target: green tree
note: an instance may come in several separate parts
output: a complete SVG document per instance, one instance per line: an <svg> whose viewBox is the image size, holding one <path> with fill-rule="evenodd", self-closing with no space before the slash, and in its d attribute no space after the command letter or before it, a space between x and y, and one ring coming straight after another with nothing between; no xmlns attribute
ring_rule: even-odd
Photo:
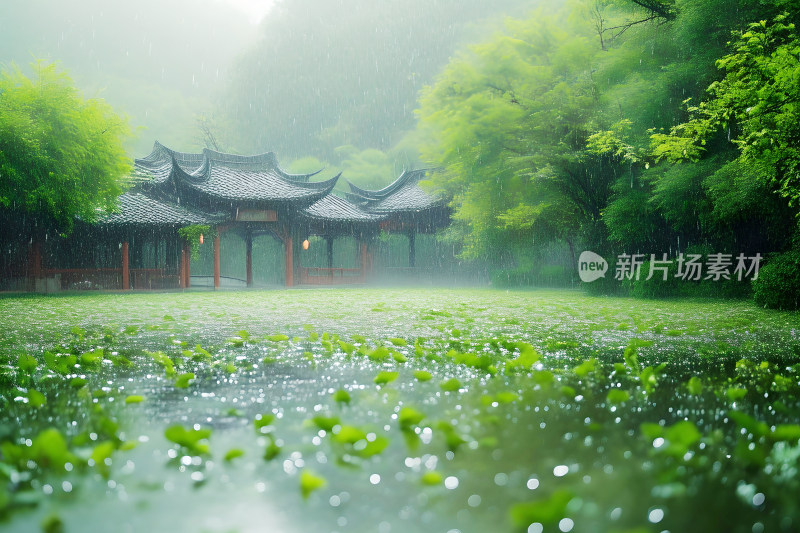
<svg viewBox="0 0 800 533"><path fill-rule="evenodd" d="M669 134L657 133L651 137L654 157L671 161L698 161L708 149L707 142L723 131L739 150L738 161L756 169L755 174L763 176L794 203L800 200L800 39L788 14L780 14L770 22L763 20L749 25L747 31L736 33L732 52L718 61L717 65L725 74L723 79L710 85L708 89L710 99L688 108L693 118L672 128Z"/></svg>
<svg viewBox="0 0 800 533"><path fill-rule="evenodd" d="M465 239L464 256L502 258L505 251L514 247L530 247L532 243L561 238L572 246L579 235L593 233L592 226L598 226L622 160L617 154L587 151L588 138L598 130L596 82L591 78L601 49L589 24L575 25L567 21L566 12L548 13L540 10L531 20L509 22L508 32L472 49L449 64L435 84L423 93L418 113L421 125L435 141L422 148L423 159L446 170L433 178L434 184L451 198L456 226L452 229Z"/></svg>
<svg viewBox="0 0 800 533"><path fill-rule="evenodd" d="M132 170L121 141L130 133L127 121L117 115L103 100L82 98L69 76L54 65L40 62L34 65L35 76L30 80L17 67L3 72L0 78L0 205L7 210L25 213L42 220L54 221L62 231L70 231L75 216L87 221L96 220L99 208L111 209L123 189L125 178Z"/></svg>

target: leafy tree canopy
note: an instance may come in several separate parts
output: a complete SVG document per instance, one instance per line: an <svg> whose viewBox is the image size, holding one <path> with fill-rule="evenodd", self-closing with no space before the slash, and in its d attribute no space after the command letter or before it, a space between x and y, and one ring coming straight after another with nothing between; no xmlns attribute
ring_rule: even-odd
<svg viewBox="0 0 800 533"><path fill-rule="evenodd" d="M794 202L800 201L800 39L787 14L781 14L769 22L764 20L750 24L746 31L736 33L732 52L721 58L716 64L725 74L723 79L710 85L708 89L709 99L687 109L693 114L690 120L672 128L669 134L657 133L652 136L652 146L655 157L672 161L696 161L706 152L709 139L722 130L739 149L739 162L755 169L774 183L782 194Z"/></svg>
<svg viewBox="0 0 800 533"><path fill-rule="evenodd" d="M75 216L87 221L96 220L99 208L113 209L116 199L123 190L124 183L132 168L122 144L130 132L126 119L116 115L108 104L99 99L83 99L70 77L54 65L40 62L34 65L35 76L31 80L16 67L3 71L0 77L0 207L32 215L36 218L53 220L63 231L70 231Z"/></svg>

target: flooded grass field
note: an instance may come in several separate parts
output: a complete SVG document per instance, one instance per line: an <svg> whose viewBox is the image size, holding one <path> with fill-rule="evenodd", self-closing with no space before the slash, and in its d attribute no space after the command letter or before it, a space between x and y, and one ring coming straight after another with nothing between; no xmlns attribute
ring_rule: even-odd
<svg viewBox="0 0 800 533"><path fill-rule="evenodd" d="M0 300L0 530L65 532L146 531L248 532L622 532L797 531L800 527L800 321L797 314L761 310L747 302L657 301L589 297L577 292L546 291L350 289L7 297Z"/></svg>

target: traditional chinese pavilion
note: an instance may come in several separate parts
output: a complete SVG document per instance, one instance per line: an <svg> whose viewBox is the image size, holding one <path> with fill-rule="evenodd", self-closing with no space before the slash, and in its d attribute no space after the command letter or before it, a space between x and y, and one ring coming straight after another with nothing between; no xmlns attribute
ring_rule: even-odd
<svg viewBox="0 0 800 533"><path fill-rule="evenodd" d="M66 288L185 288L191 286L190 245L178 231L189 226L210 226L211 234L202 237L213 246L213 287L220 287L221 265L227 258L221 257L220 236L231 231L244 240L246 286L253 286L253 238L269 235L282 244L285 286L364 282L370 275L376 237L382 232L407 234L409 241L409 266L415 266L415 235L432 232L449 224L449 211L442 201L418 186L428 170L406 171L389 186L377 191L364 190L348 182L349 191L343 198L332 192L341 175L322 181L313 181L314 174L290 174L281 169L274 154L243 156L205 150L201 153L178 153L156 142L149 156L135 160L134 186L118 198L118 210L102 217L97 224L78 224L70 238L31 239L25 260L6 266L3 276L23 277L29 281L28 288L39 290ZM340 237L350 237L358 241L357 268L333 268L334 241ZM321 237L327 248L327 267L303 266L303 248L312 236Z"/></svg>

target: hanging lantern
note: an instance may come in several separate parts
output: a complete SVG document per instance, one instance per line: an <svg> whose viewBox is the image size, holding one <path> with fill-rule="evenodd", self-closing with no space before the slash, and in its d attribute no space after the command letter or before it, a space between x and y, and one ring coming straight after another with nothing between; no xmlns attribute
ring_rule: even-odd
<svg viewBox="0 0 800 533"><path fill-rule="evenodd" d="M308 239L307 239L302 242L302 246L304 250L308 250L309 246L309 242Z"/></svg>
<svg viewBox="0 0 800 533"><path fill-rule="evenodd" d="M199 243L202 244L204 243L204 238L202 232L199 237Z"/></svg>

